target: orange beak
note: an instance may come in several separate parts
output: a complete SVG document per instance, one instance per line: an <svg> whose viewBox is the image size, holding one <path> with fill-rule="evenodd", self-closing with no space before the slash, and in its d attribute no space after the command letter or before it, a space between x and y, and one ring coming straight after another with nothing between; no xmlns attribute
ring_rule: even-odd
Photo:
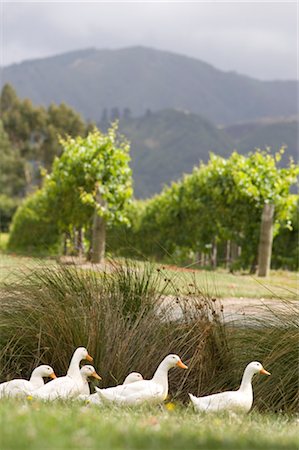
<svg viewBox="0 0 299 450"><path fill-rule="evenodd" d="M265 375L271 375L271 373L267 371L263 368L262 368L259 373Z"/></svg>
<svg viewBox="0 0 299 450"><path fill-rule="evenodd" d="M188 369L188 366L184 364L181 360L179 360L176 365L179 367L184 369Z"/></svg>
<svg viewBox="0 0 299 450"><path fill-rule="evenodd" d="M103 380L102 379L96 372L94 372L90 375L93 377L99 380Z"/></svg>
<svg viewBox="0 0 299 450"><path fill-rule="evenodd" d="M88 353L85 359L91 362L93 361L93 359Z"/></svg>
<svg viewBox="0 0 299 450"><path fill-rule="evenodd" d="M53 371L50 375L50 376L52 379L56 379L57 377Z"/></svg>

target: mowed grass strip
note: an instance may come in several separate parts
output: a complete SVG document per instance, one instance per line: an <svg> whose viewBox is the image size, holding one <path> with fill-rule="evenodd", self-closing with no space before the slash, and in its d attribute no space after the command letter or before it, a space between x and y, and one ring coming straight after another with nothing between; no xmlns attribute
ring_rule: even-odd
<svg viewBox="0 0 299 450"><path fill-rule="evenodd" d="M193 292L193 284L201 289L203 293L220 298L248 298L264 299L274 298L288 300L296 300L299 296L299 281L298 274L294 272L284 271L271 271L271 276L265 279L243 273L230 274L223 270L219 269L217 271L197 270L187 270L179 267L160 264L155 264L156 269L161 271L165 278L171 280L171 289L167 289L172 295L174 286L178 295L187 295ZM0 251L0 283L7 283L15 281L26 272L39 267L56 265L56 260L48 258L38 258L27 256L23 256L1 253ZM137 266L143 268L143 262L136 262ZM113 260L123 264L124 259Z"/></svg>
<svg viewBox="0 0 299 450"><path fill-rule="evenodd" d="M1 448L7 450L19 449L44 450L94 449L103 450L170 450L220 449L239 450L246 449L297 450L298 440L296 418L279 415L262 415L254 412L246 416L230 415L202 415L195 413L191 407L176 406L170 411L165 407L141 407L134 409L111 407L88 407L75 404L41 404L34 401L23 403L10 401L0 404L1 420Z"/></svg>

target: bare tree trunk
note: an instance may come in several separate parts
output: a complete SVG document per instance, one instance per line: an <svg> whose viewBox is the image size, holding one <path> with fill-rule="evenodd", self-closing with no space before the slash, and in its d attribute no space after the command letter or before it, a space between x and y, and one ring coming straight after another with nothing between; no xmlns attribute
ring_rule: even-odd
<svg viewBox="0 0 299 450"><path fill-rule="evenodd" d="M78 248L77 235L77 231L76 227L73 227L72 232L73 249L73 250L72 254L77 255L78 253Z"/></svg>
<svg viewBox="0 0 299 450"><path fill-rule="evenodd" d="M92 244L91 263L100 263L104 259L105 253L106 229L106 225L105 221L102 217L98 215L97 211L95 211L93 220L92 237ZM103 206L104 202L99 193L97 195L97 202Z"/></svg>
<svg viewBox="0 0 299 450"><path fill-rule="evenodd" d="M229 240L227 240L226 245L226 255L225 264L227 271L230 267L230 263L231 249L231 241Z"/></svg>
<svg viewBox="0 0 299 450"><path fill-rule="evenodd" d="M258 277L265 277L269 275L270 268L271 262L272 246L273 236L273 223L274 209L274 205L269 204L265 204L262 215L262 220L261 224L259 245L258 262Z"/></svg>
<svg viewBox="0 0 299 450"><path fill-rule="evenodd" d="M254 274L256 273L258 260L258 255L256 254L253 259L251 264L249 273L253 275Z"/></svg>
<svg viewBox="0 0 299 450"><path fill-rule="evenodd" d="M217 268L217 245L216 240L213 240L212 246L211 261L212 268L215 269Z"/></svg>
<svg viewBox="0 0 299 450"><path fill-rule="evenodd" d="M84 250L83 245L83 232L82 227L79 227L77 233L77 240L78 252L78 256L81 258L83 254Z"/></svg>
<svg viewBox="0 0 299 450"><path fill-rule="evenodd" d="M64 233L63 246L63 255L66 256L67 254L67 244L68 238L67 233Z"/></svg>
<svg viewBox="0 0 299 450"><path fill-rule="evenodd" d="M234 264L233 264L238 258L239 248L235 241L231 241L230 246L230 268L229 268L231 273L233 273L235 269L234 268Z"/></svg>
<svg viewBox="0 0 299 450"><path fill-rule="evenodd" d="M200 266L203 267L204 267L205 263L205 256L204 252L200 252Z"/></svg>

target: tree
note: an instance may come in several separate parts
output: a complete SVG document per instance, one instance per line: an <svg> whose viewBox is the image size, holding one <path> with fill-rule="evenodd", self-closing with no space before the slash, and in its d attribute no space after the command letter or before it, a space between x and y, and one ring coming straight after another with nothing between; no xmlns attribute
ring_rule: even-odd
<svg viewBox="0 0 299 450"><path fill-rule="evenodd" d="M46 122L44 132L44 138L41 146L40 155L44 167L50 169L55 156L59 156L62 152L62 147L59 141L59 136L63 137L70 136L74 137L79 136L84 136L86 131L86 126L80 115L71 108L62 102L60 105L51 104L46 111Z"/></svg>
<svg viewBox="0 0 299 450"><path fill-rule="evenodd" d="M9 84L5 84L3 87L0 98L0 107L1 115L11 110L19 101L16 93L12 86Z"/></svg>
<svg viewBox="0 0 299 450"><path fill-rule="evenodd" d="M263 210L262 217L260 233L259 245L258 264L258 276L264 277L269 275L271 260L272 249L273 233L273 224L274 206L268 203L266 203Z"/></svg>
<svg viewBox="0 0 299 450"><path fill-rule="evenodd" d="M219 244L226 249L226 242L231 241L234 246L242 247L242 253L239 257L244 267L256 267L262 211L266 203L274 204L275 212L273 223L273 232L275 236L283 226L291 226L293 210L298 197L290 194L290 186L295 183L299 169L291 160L289 167L280 169L278 165L283 150L275 155L271 155L268 151L260 151L244 156L235 152L227 159L211 154L209 163L195 167L191 175L185 175L182 180L166 188L158 195L154 197L147 202L140 221L140 231L141 241L136 240L145 254L149 254L154 251L159 257L176 254L177 250L190 249L195 253L202 252L207 253L212 248L212 255L215 263L216 251Z"/></svg>
<svg viewBox="0 0 299 450"><path fill-rule="evenodd" d="M47 108L33 106L29 99L19 100L13 88L9 85L4 85L0 98L1 114L4 128L8 136L15 153L22 159L24 184L27 184L26 189L27 192L32 190L32 183L35 189L41 182L40 168L50 169L55 157L61 155L62 149L57 135L64 136L70 135L74 137L81 135L85 135L87 131L86 125L79 114L63 103L59 105L52 104Z"/></svg>
<svg viewBox="0 0 299 450"><path fill-rule="evenodd" d="M16 197L24 188L25 181L24 176L24 162L19 153L18 149L13 148L12 144L9 140L8 136L4 129L2 121L0 119L0 150L1 160L0 183L0 192L10 197Z"/></svg>
<svg viewBox="0 0 299 450"><path fill-rule="evenodd" d="M132 183L131 170L129 166L129 145L125 138L117 134L117 125L115 124L104 134L96 129L86 137L68 138L59 140L64 150L62 155L54 161L52 173L46 177L45 187L49 199L57 212L57 219L61 229L65 230L70 226L80 227L87 226L87 228L93 219L92 245L92 262L100 262L104 255L106 223L124 223L128 221L125 211L126 204L130 201L132 194Z"/></svg>

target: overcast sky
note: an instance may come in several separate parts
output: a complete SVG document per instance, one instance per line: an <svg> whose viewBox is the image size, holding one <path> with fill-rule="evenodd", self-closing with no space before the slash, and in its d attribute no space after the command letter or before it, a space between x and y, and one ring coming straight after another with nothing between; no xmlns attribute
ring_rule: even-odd
<svg viewBox="0 0 299 450"><path fill-rule="evenodd" d="M297 79L297 47L298 9L296 1L288 2L265 1L231 2L220 1L174 2L169 1L157 2L44 2L17 2L0 0L1 33L0 58L2 66L29 59L44 57L77 49L90 47L103 48L120 48L130 46L142 45L189 55L210 63L216 67L228 71L235 71L262 79Z"/></svg>

